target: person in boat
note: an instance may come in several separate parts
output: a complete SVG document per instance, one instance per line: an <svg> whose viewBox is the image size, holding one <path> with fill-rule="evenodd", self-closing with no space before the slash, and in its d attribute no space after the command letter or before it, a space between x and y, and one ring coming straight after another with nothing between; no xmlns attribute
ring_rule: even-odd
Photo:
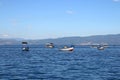
<svg viewBox="0 0 120 80"><path fill-rule="evenodd" d="M69 48L66 46L64 46L64 49Z"/></svg>
<svg viewBox="0 0 120 80"><path fill-rule="evenodd" d="M47 43L46 46L48 48L54 48L54 44L52 43Z"/></svg>
<svg viewBox="0 0 120 80"><path fill-rule="evenodd" d="M22 42L23 47L22 45L22 51L29 51L29 48L27 44L29 43L26 42Z"/></svg>
<svg viewBox="0 0 120 80"><path fill-rule="evenodd" d="M22 51L29 51L29 47L24 47L23 46Z"/></svg>
<svg viewBox="0 0 120 80"><path fill-rule="evenodd" d="M99 50L104 50L105 46L104 48L104 45L100 45L96 48Z"/></svg>

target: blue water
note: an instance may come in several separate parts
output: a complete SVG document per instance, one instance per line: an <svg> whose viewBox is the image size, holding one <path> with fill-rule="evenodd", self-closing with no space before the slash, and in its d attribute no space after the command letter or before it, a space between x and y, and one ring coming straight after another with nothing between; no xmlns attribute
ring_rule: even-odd
<svg viewBox="0 0 120 80"><path fill-rule="evenodd" d="M107 48L104 50L100 51L96 49L88 47L83 47L77 46L73 52L67 52L59 51L59 46L55 48L51 49L47 48L44 48L44 46L30 46L30 51L28 52L21 51L21 46L0 46L0 80L120 80L120 46L111 46Z"/></svg>

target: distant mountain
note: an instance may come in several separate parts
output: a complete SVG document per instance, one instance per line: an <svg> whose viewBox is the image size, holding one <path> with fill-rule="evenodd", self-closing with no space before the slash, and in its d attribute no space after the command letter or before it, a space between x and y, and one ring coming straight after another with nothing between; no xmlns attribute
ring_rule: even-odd
<svg viewBox="0 0 120 80"><path fill-rule="evenodd" d="M37 45L44 44L50 42L51 42L57 45L65 45L69 44L80 45L84 45L99 44L103 44L116 45L120 45L120 34L115 34L117 35L99 35L84 37L67 37L52 39L46 39L36 40L32 40L18 39L20 38L16 39L0 39L0 45L11 45L15 44L13 45L20 44L21 44L22 41L26 41L30 44L33 45L31 44Z"/></svg>
<svg viewBox="0 0 120 80"><path fill-rule="evenodd" d="M16 45L21 44L21 41L25 40L22 38L0 38L0 45Z"/></svg>

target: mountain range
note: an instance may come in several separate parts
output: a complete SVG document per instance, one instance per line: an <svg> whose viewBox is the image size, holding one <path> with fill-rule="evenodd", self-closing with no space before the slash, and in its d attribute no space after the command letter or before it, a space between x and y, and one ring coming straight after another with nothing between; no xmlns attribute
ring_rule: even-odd
<svg viewBox="0 0 120 80"><path fill-rule="evenodd" d="M15 38L16 39L12 38L14 39L0 38L0 45L20 45L22 41L26 41L29 43L27 44L33 45L37 45L49 43L53 43L57 45L70 45L68 44L76 45L88 45L97 44L101 44L116 45L120 45L120 34L111 35L113 34L109 35L97 35L85 37L81 37L77 36L78 37L65 37L61 38L49 39L43 39L31 40L29 39L25 40L27 39Z"/></svg>

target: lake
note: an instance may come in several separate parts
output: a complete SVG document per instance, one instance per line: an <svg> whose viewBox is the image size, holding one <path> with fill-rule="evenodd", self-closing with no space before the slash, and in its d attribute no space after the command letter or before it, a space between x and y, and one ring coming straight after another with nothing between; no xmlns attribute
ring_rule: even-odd
<svg viewBox="0 0 120 80"><path fill-rule="evenodd" d="M61 48L61 46L56 46L56 47L51 49L49 48L45 48L44 46L32 45L30 47L30 51L26 52L21 50L21 46L14 46L16 45L10 46L2 46L1 44L0 49L0 80L120 80L120 46L110 46L104 50L98 50L94 48L88 47L79 46L75 46L75 47L74 51L70 52L59 51L59 48Z"/></svg>

